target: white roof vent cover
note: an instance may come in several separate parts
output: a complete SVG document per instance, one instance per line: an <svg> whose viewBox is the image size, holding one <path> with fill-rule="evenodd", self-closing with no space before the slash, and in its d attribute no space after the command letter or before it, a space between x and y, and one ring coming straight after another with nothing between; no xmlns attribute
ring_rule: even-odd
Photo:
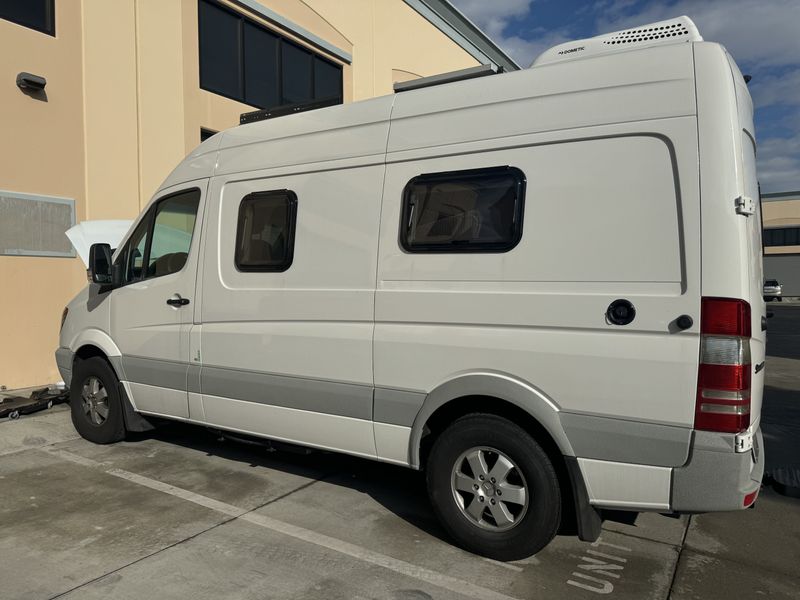
<svg viewBox="0 0 800 600"><path fill-rule="evenodd" d="M598 36L578 41L564 43L549 49L540 55L531 66L536 66L585 57L611 53L631 49L683 42L696 42L703 41L696 26L688 16L681 16L676 18Z"/></svg>

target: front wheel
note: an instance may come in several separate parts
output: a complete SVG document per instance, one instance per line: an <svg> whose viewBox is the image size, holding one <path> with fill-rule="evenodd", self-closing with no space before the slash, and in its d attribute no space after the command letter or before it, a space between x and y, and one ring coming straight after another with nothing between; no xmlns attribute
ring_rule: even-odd
<svg viewBox="0 0 800 600"><path fill-rule="evenodd" d="M517 560L534 554L546 546L554 537L560 524L561 502L559 482L552 462L538 443L518 425L495 415L473 414L458 419L439 436L431 451L427 465L427 482L429 494L434 510L445 528L460 546L472 552L498 560Z"/></svg>
<svg viewBox="0 0 800 600"><path fill-rule="evenodd" d="M70 391L70 402L72 421L79 434L84 438L97 444L107 444L123 440L126 435L117 378L107 361L100 357L92 357L87 359L77 359L74 368Z"/></svg>

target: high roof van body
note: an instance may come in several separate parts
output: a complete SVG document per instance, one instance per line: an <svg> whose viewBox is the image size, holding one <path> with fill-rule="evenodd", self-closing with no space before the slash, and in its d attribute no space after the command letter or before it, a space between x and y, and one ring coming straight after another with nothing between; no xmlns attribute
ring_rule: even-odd
<svg viewBox="0 0 800 600"><path fill-rule="evenodd" d="M683 513L744 509L755 501L763 471L763 444L759 427L764 377L765 343L761 232L752 102L740 70L722 46L702 41L690 20L682 18L551 49L526 70L408 90L394 95L235 127L204 141L169 176L112 257L108 247L92 247L92 283L68 305L56 356L65 381L71 382L73 419L82 436L100 443L114 442L162 417L426 470L432 507L456 542L469 550L503 560L538 552L556 534L563 510L575 511L582 540L599 536L600 508Z"/></svg>

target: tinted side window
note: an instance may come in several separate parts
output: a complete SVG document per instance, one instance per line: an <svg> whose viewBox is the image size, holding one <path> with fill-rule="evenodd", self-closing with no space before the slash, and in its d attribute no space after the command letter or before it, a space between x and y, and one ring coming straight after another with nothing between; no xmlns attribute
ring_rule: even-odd
<svg viewBox="0 0 800 600"><path fill-rule="evenodd" d="M10 21L29 28L37 30L50 35L55 35L55 25L54 0L0 0L0 18Z"/></svg>
<svg viewBox="0 0 800 600"><path fill-rule="evenodd" d="M157 204L151 242L149 246L148 263L146 278L159 277L180 271L186 262L191 244L198 207L200 193L196 189L167 198Z"/></svg>
<svg viewBox="0 0 800 600"><path fill-rule="evenodd" d="M259 192L248 195L241 202L238 215L236 239L235 260L236 267L241 271L254 272L281 272L287 270L292 263L297 205L296 195L287 189L277 191Z"/></svg>
<svg viewBox="0 0 800 600"><path fill-rule="evenodd" d="M525 183L525 175L513 166L422 175L410 181L404 192L400 242L408 252L504 252L514 248L521 238Z"/></svg>

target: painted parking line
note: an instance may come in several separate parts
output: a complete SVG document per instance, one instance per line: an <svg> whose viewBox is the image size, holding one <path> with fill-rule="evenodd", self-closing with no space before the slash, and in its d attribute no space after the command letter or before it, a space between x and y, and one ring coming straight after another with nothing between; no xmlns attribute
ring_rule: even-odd
<svg viewBox="0 0 800 600"><path fill-rule="evenodd" d="M326 535L265 516L174 486L125 470L114 468L106 468L106 464L63 450L44 447L39 450L58 458L85 466L101 470L110 475L199 505L234 518L246 521L272 531L304 541L398 573L461 595L479 600L520 600L510 596L401 560Z"/></svg>

